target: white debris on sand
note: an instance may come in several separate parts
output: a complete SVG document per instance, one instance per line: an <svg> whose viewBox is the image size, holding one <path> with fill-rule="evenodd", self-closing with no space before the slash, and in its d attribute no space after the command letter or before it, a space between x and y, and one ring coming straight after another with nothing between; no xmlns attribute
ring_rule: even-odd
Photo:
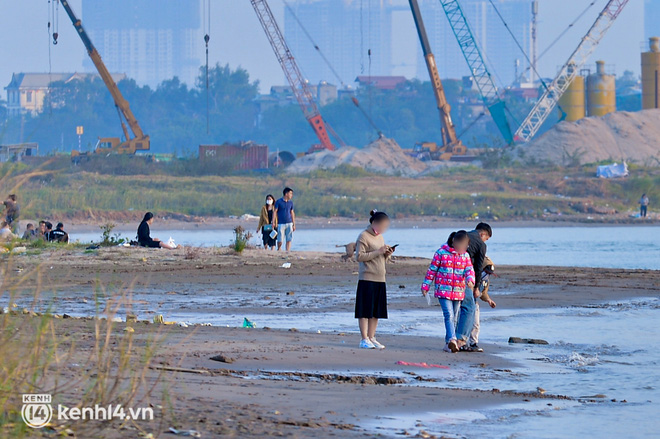
<svg viewBox="0 0 660 439"><path fill-rule="evenodd" d="M319 169L334 169L342 165L352 166L362 168L368 171L392 175L417 176L427 170L428 164L405 154L396 141L383 137L360 149L353 147L343 147L333 151L322 151L299 158L288 167L287 171L294 174L303 174Z"/></svg>
<svg viewBox="0 0 660 439"><path fill-rule="evenodd" d="M660 167L660 110L655 109L636 112L616 112L600 117L590 117L574 122L561 122L529 144L520 147L526 159L550 162L561 165L581 164L592 163L604 160L622 161Z"/></svg>

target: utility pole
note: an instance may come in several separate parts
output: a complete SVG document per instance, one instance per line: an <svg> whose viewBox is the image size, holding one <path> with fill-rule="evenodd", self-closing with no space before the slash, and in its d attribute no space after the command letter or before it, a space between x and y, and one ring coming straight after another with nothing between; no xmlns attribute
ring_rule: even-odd
<svg viewBox="0 0 660 439"><path fill-rule="evenodd" d="M531 36L532 51L532 66L531 81L533 84L535 79L537 68L538 47L537 42L537 28L538 20L539 4L538 0L532 0L531 8L532 8Z"/></svg>

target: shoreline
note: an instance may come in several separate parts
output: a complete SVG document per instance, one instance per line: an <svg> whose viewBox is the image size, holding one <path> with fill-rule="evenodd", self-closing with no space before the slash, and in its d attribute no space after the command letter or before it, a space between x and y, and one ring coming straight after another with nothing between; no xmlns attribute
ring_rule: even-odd
<svg viewBox="0 0 660 439"><path fill-rule="evenodd" d="M164 336L144 378L159 391L166 389L171 399L173 413L156 413L164 425L201 432L202 437L265 437L278 435L303 438L372 436L376 435L421 434L414 428L378 431L380 421L405 415L417 419L428 412L476 411L513 405L543 406L580 402L578 397L551 392L541 394L531 387L512 391L508 381L485 379L478 389L461 386L460 377L478 372L484 377L525 373L525 367L518 359L523 345L509 345L505 339L483 343L485 354L450 354L442 352L442 342L432 336L384 332L377 337L388 347L383 351L358 350L357 324L352 331L315 331L296 329L300 316L312 313L322 318L338 313L351 317L357 264L342 261L340 253L296 252L286 255L247 250L241 256L227 249L203 249L191 258L184 250L162 251L153 249L112 247L91 252L62 248L31 256L17 255L6 259L8 274L21 277L21 290L31 291L46 282L47 288L41 295L43 301L55 300L55 312L62 313L77 305L94 311L96 291L101 290L100 309L117 294L126 294L138 321L130 324L123 319L114 325L115 337L123 336L125 326L133 327L136 346L146 345L158 334ZM660 270L585 269L550 267L498 266L491 293L499 308L523 314L530 310L565 309L658 296ZM388 267L388 292L392 322L403 312L428 312L429 308L419 295L419 285L428 265L428 259L400 257ZM183 327L146 323L165 306L194 313L286 316L288 328L277 329L240 327L206 326ZM85 355L93 349L94 320L74 318L53 319L55 331L77 344L67 364L85 364ZM118 438L133 434L131 425L107 432L106 437ZM399 361L442 365L448 369L398 365ZM19 311L30 303L20 301L15 319L32 319ZM156 435L164 430L152 424L139 424ZM63 378L75 379L77 370L67 367ZM75 394L63 394L64 403L75 404ZM527 337L531 331L518 330L507 335ZM210 359L220 353L230 361L224 363ZM281 269L282 261L293 261L291 269Z"/></svg>
<svg viewBox="0 0 660 439"><path fill-rule="evenodd" d="M569 227L623 227L632 226L655 227L660 226L660 221L652 219L644 220L630 218L626 220L610 221L602 220L572 219L538 219L532 220L452 219L433 217L420 217L414 218L392 219L392 228L418 228L423 229L446 228L463 228L481 221L487 222L498 228L546 228ZM173 219L167 217L164 219L158 218L158 228L170 230L230 230L239 225L251 230L256 227L259 218L194 217L189 220ZM368 221L364 219L340 218L311 218L303 217L298 220L298 227L310 229L354 229L363 228ZM70 233L84 233L100 231L100 225L110 221L76 221L72 220L65 226ZM132 232L138 228L139 220L124 222L116 222L116 232ZM21 220L22 231L30 220Z"/></svg>

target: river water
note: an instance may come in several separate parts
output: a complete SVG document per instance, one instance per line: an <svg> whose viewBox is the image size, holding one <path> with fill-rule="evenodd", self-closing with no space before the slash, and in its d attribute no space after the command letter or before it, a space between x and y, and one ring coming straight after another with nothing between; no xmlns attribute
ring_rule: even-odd
<svg viewBox="0 0 660 439"><path fill-rule="evenodd" d="M595 226L574 227L511 227L495 228L493 237L488 243L488 253L496 264L513 265L537 265L641 269L660 269L660 226L617 226L613 227ZM453 229L443 228L393 228L384 236L389 244L400 244L396 252L403 256L431 257ZM303 251L320 251L329 252L338 251L336 245L355 241L361 229L299 229L294 236L293 249ZM152 235L166 241L170 236L179 244L197 246L226 246L232 241L232 230L159 230L156 225L152 230ZM98 233L72 234L72 238L84 242L98 241L100 237ZM134 240L134 232L125 232L121 234ZM261 241L256 237L252 241L256 246Z"/></svg>

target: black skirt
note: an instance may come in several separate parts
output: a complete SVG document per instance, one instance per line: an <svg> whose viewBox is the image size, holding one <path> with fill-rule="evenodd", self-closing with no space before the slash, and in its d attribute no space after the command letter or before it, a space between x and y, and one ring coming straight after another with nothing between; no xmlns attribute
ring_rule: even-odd
<svg viewBox="0 0 660 439"><path fill-rule="evenodd" d="M272 230L267 232L262 228L262 233L263 243L264 247L274 247L276 244L277 240L270 237L270 232L271 234Z"/></svg>
<svg viewBox="0 0 660 439"><path fill-rule="evenodd" d="M388 319L387 307L386 286L386 282L376 282L363 280L359 280L357 287L355 311L355 318L373 318Z"/></svg>

